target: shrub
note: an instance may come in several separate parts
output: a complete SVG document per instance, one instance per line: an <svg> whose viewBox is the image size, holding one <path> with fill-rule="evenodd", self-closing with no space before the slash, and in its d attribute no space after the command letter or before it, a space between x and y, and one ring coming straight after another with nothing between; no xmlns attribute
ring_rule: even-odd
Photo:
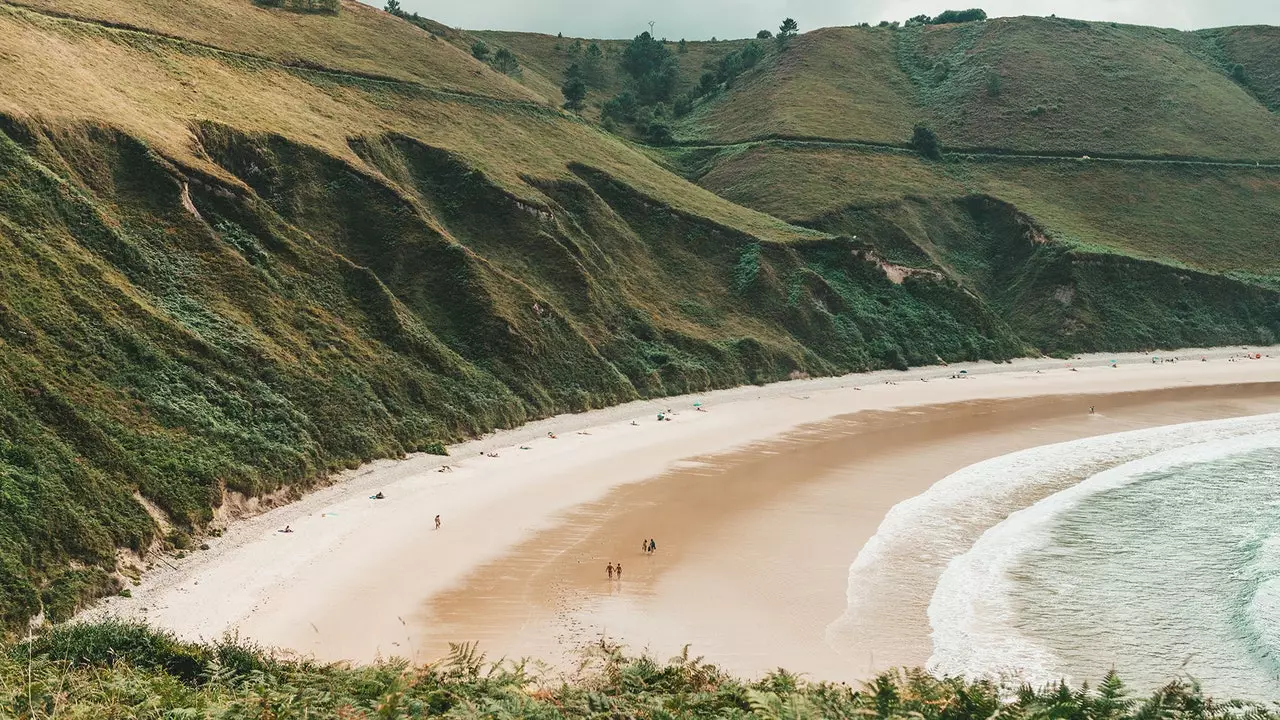
<svg viewBox="0 0 1280 720"><path fill-rule="evenodd" d="M141 624L116 621L107 621L97 624L70 624L57 626L32 641L14 646L11 650L11 657L25 658L29 648L32 654L77 666L113 667L121 662L140 669L164 671L190 683L198 681L214 654L202 646L179 641L172 633L153 629Z"/></svg>
<svg viewBox="0 0 1280 720"><path fill-rule="evenodd" d="M440 456L448 456L449 454L447 448L442 442L436 441L424 445L421 449L422 453Z"/></svg>
<svg viewBox="0 0 1280 720"><path fill-rule="evenodd" d="M278 8L295 12L319 14L337 14L340 10L340 0L255 0L256 4L263 6Z"/></svg>
<svg viewBox="0 0 1280 720"><path fill-rule="evenodd" d="M638 105L635 94L625 91L606 102L602 108L602 118L611 120L617 123L629 123L635 120Z"/></svg>
<svg viewBox="0 0 1280 720"><path fill-rule="evenodd" d="M510 76L514 76L520 73L520 65L515 55L509 50L505 48L501 48L494 54L491 65L497 71Z"/></svg>
<svg viewBox="0 0 1280 720"><path fill-rule="evenodd" d="M741 293L746 291L754 283L758 276L761 262L761 245L757 242L753 242L744 246L740 252L738 262L734 269L731 281L733 288Z"/></svg>
<svg viewBox="0 0 1280 720"><path fill-rule="evenodd" d="M483 62L488 62L491 56L491 51L488 45L482 40L478 40L471 46L471 54L477 59Z"/></svg>
<svg viewBox="0 0 1280 720"><path fill-rule="evenodd" d="M999 73L993 70L988 72L986 80L986 89L988 95L994 97L999 95L1002 89L1002 78Z"/></svg>
<svg viewBox="0 0 1280 720"><path fill-rule="evenodd" d="M941 159L942 153L942 146L935 133L929 128L922 124L917 124L913 130L913 135L909 143L910 147L924 157L935 160Z"/></svg>
<svg viewBox="0 0 1280 720"><path fill-rule="evenodd" d="M645 137L647 141L655 145L664 146L672 144L674 141L672 130L669 124L663 120L652 120L645 129Z"/></svg>
<svg viewBox="0 0 1280 720"><path fill-rule="evenodd" d="M100 568L90 568L66 570L59 575L41 591L41 600L46 618L52 622L62 622L68 620L90 600L119 592L120 588L117 579Z"/></svg>
<svg viewBox="0 0 1280 720"><path fill-rule="evenodd" d="M772 39L773 33L766 29L761 29L757 34L756 38L764 40L767 39Z"/></svg>
<svg viewBox="0 0 1280 720"><path fill-rule="evenodd" d="M1247 81L1246 71L1244 65L1237 63L1232 66L1230 70L1230 75L1232 79L1238 83L1243 84Z"/></svg>
<svg viewBox="0 0 1280 720"><path fill-rule="evenodd" d="M707 71L702 74L698 89L701 95L707 95L713 93L717 88L719 83L716 72Z"/></svg>
<svg viewBox="0 0 1280 720"><path fill-rule="evenodd" d="M947 10L927 21L928 24L949 24L982 21L987 20L987 14L981 9L973 8L971 9L958 11L954 10Z"/></svg>

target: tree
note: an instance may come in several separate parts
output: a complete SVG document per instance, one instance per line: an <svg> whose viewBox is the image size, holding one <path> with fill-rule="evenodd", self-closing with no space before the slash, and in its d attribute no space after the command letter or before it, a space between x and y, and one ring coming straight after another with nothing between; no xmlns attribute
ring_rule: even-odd
<svg viewBox="0 0 1280 720"><path fill-rule="evenodd" d="M912 137L909 145L921 155L927 159L940 160L942 156L942 147L935 133L929 128L922 124L917 124L914 128Z"/></svg>
<svg viewBox="0 0 1280 720"><path fill-rule="evenodd" d="M1242 64L1236 63L1231 68L1230 75L1234 81L1241 84L1245 83L1247 79L1246 70Z"/></svg>
<svg viewBox="0 0 1280 720"><path fill-rule="evenodd" d="M946 24L983 21L987 18L987 14L981 9L973 8L971 9L958 11L954 10L947 10L941 13L930 20L925 20L929 24Z"/></svg>
<svg viewBox="0 0 1280 720"><path fill-rule="evenodd" d="M582 67L585 81L594 84L598 84L601 78L604 53L597 43L591 42L587 47L584 53Z"/></svg>
<svg viewBox="0 0 1280 720"><path fill-rule="evenodd" d="M759 43L752 41L742 48L740 52L742 59L742 65L744 69L749 69L755 66L764 57L765 49Z"/></svg>
<svg viewBox="0 0 1280 720"><path fill-rule="evenodd" d="M486 62L490 59L491 51L487 44L482 40L478 40L471 46L471 52L474 57L482 62Z"/></svg>
<svg viewBox="0 0 1280 720"><path fill-rule="evenodd" d="M716 89L719 83L718 77L716 73L711 71L707 71L702 74L698 89L701 95L707 95L713 93Z"/></svg>
<svg viewBox="0 0 1280 720"><path fill-rule="evenodd" d="M621 60L621 68L633 79L639 101L644 104L649 104L670 99L678 83L678 62L666 46L652 37L647 31L633 39L623 52Z"/></svg>
<svg viewBox="0 0 1280 720"><path fill-rule="evenodd" d="M518 73L520 69L519 63L516 57L512 52L505 48L500 48L494 55L491 64L494 69L507 75L514 75Z"/></svg>
<svg viewBox="0 0 1280 720"><path fill-rule="evenodd" d="M756 65L764 57L765 51L759 42L750 40L741 50L728 54L721 59L717 67L716 82L730 84L737 76Z"/></svg>
<svg viewBox="0 0 1280 720"><path fill-rule="evenodd" d="M921 13L920 15L914 16L905 21L905 25L910 26L928 24L930 21L930 16Z"/></svg>
<svg viewBox="0 0 1280 720"><path fill-rule="evenodd" d="M384 7L384 11L393 15L399 16L403 13L399 0L386 0Z"/></svg>
<svg viewBox="0 0 1280 720"><path fill-rule="evenodd" d="M773 37L773 33L766 29L761 29L757 34L756 38L761 40L770 39Z"/></svg>
<svg viewBox="0 0 1280 720"><path fill-rule="evenodd" d="M633 122L636 116L637 102L633 93L623 92L606 102L602 108L602 118L616 122Z"/></svg>
<svg viewBox="0 0 1280 720"><path fill-rule="evenodd" d="M663 146L669 145L674 141L672 130L670 126L665 120L655 119L648 124L644 131L645 137L647 141L654 145Z"/></svg>
<svg viewBox="0 0 1280 720"><path fill-rule="evenodd" d="M652 73L659 72L670 59L670 51L660 42L656 40L646 31L635 37L631 43L624 49L621 60L622 69L633 78L637 80Z"/></svg>
<svg viewBox="0 0 1280 720"><path fill-rule="evenodd" d="M587 93L587 86L583 72L577 63L570 65L566 72L566 79L561 89L565 100L563 108L576 111L581 109Z"/></svg>
<svg viewBox="0 0 1280 720"><path fill-rule="evenodd" d="M677 52L679 54L686 54L688 50L686 40L682 38L678 43Z"/></svg>
<svg viewBox="0 0 1280 720"><path fill-rule="evenodd" d="M786 18L779 27L779 31L776 37L777 41L780 46L786 46L789 42L798 32L798 24L793 18Z"/></svg>

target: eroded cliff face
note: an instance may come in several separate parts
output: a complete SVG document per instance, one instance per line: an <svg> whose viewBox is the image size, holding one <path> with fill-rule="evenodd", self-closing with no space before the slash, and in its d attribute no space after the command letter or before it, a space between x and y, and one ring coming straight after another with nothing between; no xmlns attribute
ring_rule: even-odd
<svg viewBox="0 0 1280 720"><path fill-rule="evenodd" d="M72 582L73 598L110 588L99 573L112 571L116 546L143 550L156 539L157 526L132 495L135 489L174 523L174 543L209 520L227 491L256 495L313 482L331 471L378 457L396 456L537 417L653 396L814 374L1016 354L1026 349L976 298L940 274L896 275L862 243L837 237L779 244L671 207L594 168L574 165L571 179L527 179L549 199L539 206L515 197L450 152L396 134L351 140L363 167L277 136L248 134L208 122L193 128L200 154L221 171L196 170L107 125L55 129L9 117L1 137L4 271L0 279L0 393L4 393L3 475L11 480L0 524L7 619L18 622L41 608L40 592Z"/></svg>
<svg viewBox="0 0 1280 720"><path fill-rule="evenodd" d="M972 293L986 310L1001 319L1016 338L1043 353L1060 354L1096 351L1137 351L1155 348L1198 347L1243 343L1272 344L1280 337L1280 294L1259 284L1117 254L1083 250L1052 239L1036 221L1007 202L986 196L968 196L953 200L911 200L837 213L806 223L823 230L868 238L883 259L911 271L937 272Z"/></svg>

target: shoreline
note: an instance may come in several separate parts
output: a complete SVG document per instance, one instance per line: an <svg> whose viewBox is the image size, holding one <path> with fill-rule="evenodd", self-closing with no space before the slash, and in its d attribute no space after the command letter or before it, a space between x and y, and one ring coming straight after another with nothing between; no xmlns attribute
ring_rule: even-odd
<svg viewBox="0 0 1280 720"><path fill-rule="evenodd" d="M581 647L605 638L662 658L678 655L687 643L691 653L743 677L758 677L779 665L817 680L848 681L900 666L924 666L932 651L928 608L937 573L913 553L898 553L875 567L877 584L850 586L850 566L891 509L973 463L1044 445L1158 426L1280 410L1280 382L1155 390L1087 396L1057 395L972 401L856 413L813 424L740 450L691 458L656 478L614 489L605 497L567 512L557 527L542 532L472 573L462 585L433 597L411 625L428 656L445 653L450 642L476 641L493 655L536 658L569 672ZM625 560L625 582L605 577L604 565ZM654 535L662 539L656 554L642 552L637 539ZM842 621L856 591L859 610L847 625ZM1098 404L1096 415L1083 402Z"/></svg>
<svg viewBox="0 0 1280 720"><path fill-rule="evenodd" d="M461 586L473 573L539 533L555 528L566 512L601 499L617 488L658 477L688 458L731 451L849 413L982 399L1090 394L1186 386L1280 381L1280 365L1261 360L1228 364L1227 357L1244 355L1240 348L1162 352L1196 360L1152 365L1148 354L1098 354L1074 360L1022 359L1007 364L971 363L793 381L636 402L580 414L554 417L450 447L451 457L417 455L400 461L379 461L338 477L333 484L291 503L231 524L221 538L208 538L209 551L196 551L170 568L147 572L131 598L110 598L80 615L144 620L192 639L212 639L233 631L253 641L327 659L363 661L396 655L420 660L421 639L414 628L428 599ZM657 410L677 408L671 422L655 422ZM443 514L444 527L438 534L429 527L434 514ZM708 412L693 412L692 402L703 402ZM968 371L964 381L946 379L962 370ZM386 501L368 499L377 491L386 492ZM287 524L296 532L286 535L275 532ZM454 472L436 472L448 464Z"/></svg>

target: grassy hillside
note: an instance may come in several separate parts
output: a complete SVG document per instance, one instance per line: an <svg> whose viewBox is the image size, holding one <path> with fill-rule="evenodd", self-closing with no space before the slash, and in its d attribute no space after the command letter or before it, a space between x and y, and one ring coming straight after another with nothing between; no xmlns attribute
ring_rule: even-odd
<svg viewBox="0 0 1280 720"><path fill-rule="evenodd" d="M701 107L681 125L681 138L730 143L759 137L778 136L904 143L916 122L931 125L946 145L1034 152L1202 157L1253 160L1280 159L1280 118L1268 110L1275 79L1273 30L1241 28L1204 35L1109 23L1023 17L962 24L895 28L833 28L807 33L745 80ZM1249 88L1231 79L1228 61L1252 67ZM1208 37L1220 38L1222 52L1218 51Z"/></svg>
<svg viewBox="0 0 1280 720"><path fill-rule="evenodd" d="M248 1L192 0L176 3L159 0L22 0L5 4L107 23L187 40L236 53L243 53L292 65L316 67L394 79L420 82L433 88L515 100L544 100L501 73L494 72L451 44L408 23L395 21L382 11L353 0L343 0L338 18L324 13L292 12Z"/></svg>
<svg viewBox="0 0 1280 720"><path fill-rule="evenodd" d="M1280 168L1066 160L996 159L931 162L909 152L887 152L830 146L789 145L784 143L723 151L702 169L701 184L724 197L795 223L812 224L816 219L852 208L871 208L911 198L950 199L979 193L1003 199L1035 219L1056 240L1079 248L1123 254L1219 273L1235 272L1271 276L1280 275L1280 260L1270 251L1273 229L1280 220Z"/></svg>
<svg viewBox="0 0 1280 720"><path fill-rule="evenodd" d="M539 416L653 396L814 374L1025 353L1029 346L955 282L929 275L895 282L863 241L803 228L722 198L662 168L650 156L573 116L526 98L524 90L385 13L344 5L340 14L304 16L234 0L205 0L209 15L189 24L195 42L136 29L185 33L183 18L142 3L135 18L123 3L83 1L74 20L0 3L0 219L0 619L12 628L38 612L64 619L88 598L112 591L143 562L115 552L188 547L229 493L259 494L310 485L337 468L420 450ZM439 49L416 71L388 62L404 79L393 82L333 72L394 55L408 41ZM238 36L230 20L261 13L280 35ZM323 71L283 62L304 46L326 54ZM362 46L352 57L316 39L352 36L388 46Z"/></svg>
<svg viewBox="0 0 1280 720"><path fill-rule="evenodd" d="M1275 51L1280 39L1280 28L1269 26L1247 26L1202 31L1197 34L1204 39L1210 52L1217 57L1235 82L1251 93L1264 105L1273 112L1280 112L1280 55ZM1235 64L1240 66L1239 73L1235 72Z"/></svg>
<svg viewBox="0 0 1280 720"><path fill-rule="evenodd" d="M600 718L604 717L777 719L854 718L940 720L984 720L996 716L1019 720L1046 717L1072 717L1135 720L1161 716L1203 720L1273 720L1274 707L1210 698L1192 682L1176 681L1149 694L1131 692L1113 671L1093 687L1004 688L993 683L933 678L919 671L890 672L861 687L811 682L782 669L749 683L699 659L682 656L663 662L647 657L630 657L614 646L597 648L585 658L585 669L567 682L545 677L525 663L489 662L472 646L461 646L438 664L418 667L399 660L356 669L273 658L259 649L232 644L194 645L136 626L109 624L63 628L30 645L7 645L0 656L0 706L11 716L43 720L49 718L160 717L240 718Z"/></svg>
<svg viewBox="0 0 1280 720"><path fill-rule="evenodd" d="M628 142L557 106L572 39L497 33L477 34L517 53L527 72L510 79L469 56L470 34L411 23L350 1L334 13L302 13L243 0L197 0L177 6L155 0L0 1L0 500L0 624L16 628L36 613L62 620L89 598L116 590L156 547L188 548L230 493L254 495L307 488L341 467L420 450L545 415L655 396L800 376L1050 351L1272 341L1280 334L1277 269L1269 241L1277 214L1275 170L1208 165L1116 164L957 156L929 164L904 151L792 143L677 149L666 154ZM1243 45L1197 35L1021 20L964 27L826 30L800 37L698 101L681 132L719 137L824 133L893 143L924 113L948 141L998 134L1025 151L1052 151L1108 136L1096 126L1132 88L1093 75L1102 55L1170 75L1152 83L1147 124L1126 122L1120 144L1143 143L1141 153L1269 153L1274 117L1222 67ZM1018 55L996 100L1017 108L1041 91L1080 95L1061 126L978 110L968 84L974 68ZM686 43L677 83L686 88L742 43ZM1095 62L1071 68L1092 85L1078 88L1046 64L1064 38ZM614 41L592 91L595 102L623 88ZM949 72L923 79L920 67L953 57Z"/></svg>
<svg viewBox="0 0 1280 720"><path fill-rule="evenodd" d="M896 34L888 29L828 28L798 36L786 52L778 53L720 97L705 101L683 125L684 131L691 138L728 141L770 136L808 136L899 143L910 137L912 127L922 116L907 74L899 67L895 53Z"/></svg>
<svg viewBox="0 0 1280 720"><path fill-rule="evenodd" d="M930 162L910 153L788 143L735 147L715 152L679 151L678 155L705 187L733 200L806 226L858 237L894 263L945 273L996 307L1014 330L1043 349L1118 349L1223 342L1230 336L1270 341L1280 312L1274 295L1280 268L1271 249L1272 229L1280 219L1280 169L1184 164L995 158Z"/></svg>
<svg viewBox="0 0 1280 720"><path fill-rule="evenodd" d="M508 48L539 80L532 81L557 104L563 102L561 89L568 67L575 63L586 66L586 50L593 41L604 54L595 72L589 76L585 115L598 120L600 105L626 88L626 77L619 66L620 58L629 40L598 40L552 36L542 34L493 31L475 31L454 39L460 48L467 48L476 40L482 40L493 48ZM720 59L746 45L746 40L720 41L686 41L682 52L679 40L667 40L664 44L679 62L679 81L677 95L697 85L702 74L715 68ZM637 35L648 28L636 28Z"/></svg>

